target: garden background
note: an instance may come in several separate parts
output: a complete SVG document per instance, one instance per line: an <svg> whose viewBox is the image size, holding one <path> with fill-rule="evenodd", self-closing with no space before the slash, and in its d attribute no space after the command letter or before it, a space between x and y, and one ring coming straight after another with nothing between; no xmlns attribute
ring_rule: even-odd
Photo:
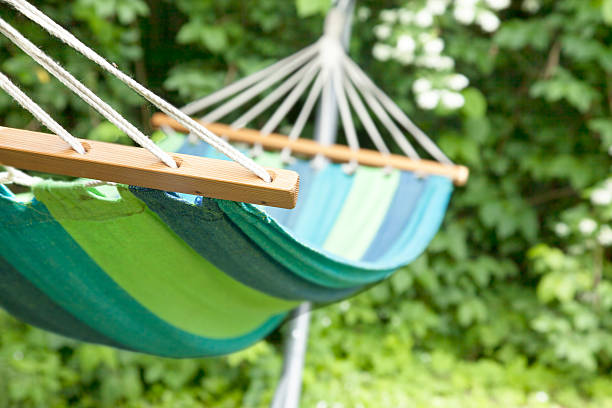
<svg viewBox="0 0 612 408"><path fill-rule="evenodd" d="M379 407L612 407L612 228L612 13L612 0L360 0L357 5L350 54L434 139L453 160L471 167L472 174L468 186L457 189L443 227L425 255L386 282L350 300L314 311L304 378L303 406L320 408ZM329 0L147 0L46 0L33 3L125 71L180 106L298 50L319 38ZM168 360L79 343L28 327L0 311L0 407L265 407L270 402L281 369L282 329L252 348L228 357L198 360ZM0 68L77 136L126 144L130 140L101 118L2 37L0 41ZM114 107L152 134L148 122L153 110L138 97L3 4L0 14L43 48ZM36 130L40 125L0 92L0 124Z"/></svg>

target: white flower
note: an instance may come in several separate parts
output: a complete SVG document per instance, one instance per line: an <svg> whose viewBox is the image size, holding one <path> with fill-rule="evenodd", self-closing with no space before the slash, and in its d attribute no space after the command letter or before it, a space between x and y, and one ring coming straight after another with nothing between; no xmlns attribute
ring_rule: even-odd
<svg viewBox="0 0 612 408"><path fill-rule="evenodd" d="M346 301L342 301L339 305L340 310L344 312L348 311L350 308L350 302L345 300Z"/></svg>
<svg viewBox="0 0 612 408"><path fill-rule="evenodd" d="M357 16L360 21L364 21L368 19L369 18L371 14L371 10L367 7L366 6L362 6L358 9L357 14Z"/></svg>
<svg viewBox="0 0 612 408"><path fill-rule="evenodd" d="M430 67L440 71L445 70L452 69L454 66L454 61L451 57L445 56L434 56L430 57Z"/></svg>
<svg viewBox="0 0 612 408"><path fill-rule="evenodd" d="M425 43L429 41L434 38L436 38L431 33L427 32L420 32L418 36L418 41L422 43Z"/></svg>
<svg viewBox="0 0 612 408"><path fill-rule="evenodd" d="M414 17L414 12L404 9L400 9L398 13L399 15L399 19L400 23L405 25L409 24L413 21Z"/></svg>
<svg viewBox="0 0 612 408"><path fill-rule="evenodd" d="M442 103L446 108L451 109L458 109L462 107L465 103L465 98L459 93L448 91L443 91L441 97Z"/></svg>
<svg viewBox="0 0 612 408"><path fill-rule="evenodd" d="M540 8L540 4L539 0L524 0L522 4L522 9L527 12L532 13L536 13Z"/></svg>
<svg viewBox="0 0 612 408"><path fill-rule="evenodd" d="M465 75L461 74L456 74L449 76L446 81L447 85L453 90L458 91L460 91L466 88L469 84L469 80Z"/></svg>
<svg viewBox="0 0 612 408"><path fill-rule="evenodd" d="M496 10L501 10L506 8L510 6L511 1L509 0L486 0L487 5L493 9Z"/></svg>
<svg viewBox="0 0 612 408"><path fill-rule="evenodd" d="M414 54L410 52L411 53L405 52L395 52L394 55L395 59L399 62L404 65L408 65L413 63L415 59Z"/></svg>
<svg viewBox="0 0 612 408"><path fill-rule="evenodd" d="M392 24L396 22L398 17L398 12L395 10L382 10L380 14L380 19L385 22L387 23L391 23Z"/></svg>
<svg viewBox="0 0 612 408"><path fill-rule="evenodd" d="M469 7L461 6L457 5L454 10L453 14L455 19L460 23L466 25L473 23L476 16L476 11L473 7Z"/></svg>
<svg viewBox="0 0 612 408"><path fill-rule="evenodd" d="M417 95L417 104L422 108L427 110L431 110L437 107L439 103L440 99L440 95L439 91L434 90L430 90Z"/></svg>
<svg viewBox="0 0 612 408"><path fill-rule="evenodd" d="M450 57L446 56L432 55L424 55L426 56L419 57L417 61L417 65L420 66L435 69L441 71L451 69L454 67L454 60Z"/></svg>
<svg viewBox="0 0 612 408"><path fill-rule="evenodd" d="M612 203L612 190L604 188L600 188L593 191L590 197L591 201L595 205L605 206Z"/></svg>
<svg viewBox="0 0 612 408"><path fill-rule="evenodd" d="M581 220L578 226L579 229L581 233L585 235L589 235L593 233L597 227L597 223L592 219L588 218L584 218L586 219Z"/></svg>
<svg viewBox="0 0 612 408"><path fill-rule="evenodd" d="M579 245L573 245L568 247L568 251L570 255L579 255L583 254L585 250L583 246Z"/></svg>
<svg viewBox="0 0 612 408"><path fill-rule="evenodd" d="M375 59L382 61L386 61L392 56L393 52L393 48L386 44L378 43L374 45L373 50L373 55Z"/></svg>
<svg viewBox="0 0 612 408"><path fill-rule="evenodd" d="M478 23L483 30L487 32L493 32L497 30L500 25L500 21L496 14L490 11L486 10L478 13L476 19Z"/></svg>
<svg viewBox="0 0 612 408"><path fill-rule="evenodd" d="M439 54L443 51L444 47L444 42L442 39L438 38L434 38L424 44L424 50L426 54Z"/></svg>
<svg viewBox="0 0 612 408"><path fill-rule="evenodd" d="M549 394L544 391L539 391L534 394L534 398L536 402L543 404L549 402Z"/></svg>
<svg viewBox="0 0 612 408"><path fill-rule="evenodd" d="M389 38L392 32L391 27L387 25L383 24L374 27L374 33L378 39L383 40Z"/></svg>
<svg viewBox="0 0 612 408"><path fill-rule="evenodd" d="M329 327L332 323L331 318L327 317L329 316L324 316L321 320L321 325L324 327Z"/></svg>
<svg viewBox="0 0 612 408"><path fill-rule="evenodd" d="M433 23L433 16L427 9L423 9L418 12L415 17L415 22L418 26L423 28L430 27Z"/></svg>
<svg viewBox="0 0 612 408"><path fill-rule="evenodd" d="M455 2L457 7L470 7L475 8L476 4L480 1L478 0L456 0Z"/></svg>
<svg viewBox="0 0 612 408"><path fill-rule="evenodd" d="M600 231L597 237L598 242L603 246L612 246L612 228L608 225L604 225L600 230Z"/></svg>
<svg viewBox="0 0 612 408"><path fill-rule="evenodd" d="M406 34L402 34L398 39L397 44L397 50L402 53L413 53L416 47L416 44L414 40L410 35Z"/></svg>
<svg viewBox="0 0 612 408"><path fill-rule="evenodd" d="M446 11L447 5L447 1L443 0L428 0L427 5L426 3L426 8L431 14L436 15L441 15Z"/></svg>
<svg viewBox="0 0 612 408"><path fill-rule="evenodd" d="M413 84L412 88L415 93L419 94L428 91L432 89L432 85L431 81L425 78L418 78Z"/></svg>
<svg viewBox="0 0 612 408"><path fill-rule="evenodd" d="M556 235L563 238L564 237L568 236L570 232L570 229L568 225L564 223L560 222L554 226L554 231Z"/></svg>
<svg viewBox="0 0 612 408"><path fill-rule="evenodd" d="M318 401L316 405L316 408L326 408L328 407L328 403L326 401L322 400L320 401Z"/></svg>

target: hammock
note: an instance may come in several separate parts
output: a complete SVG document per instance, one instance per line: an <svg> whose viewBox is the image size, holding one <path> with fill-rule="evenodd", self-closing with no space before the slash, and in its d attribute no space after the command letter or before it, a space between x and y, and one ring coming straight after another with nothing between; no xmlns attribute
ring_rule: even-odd
<svg viewBox="0 0 612 408"><path fill-rule="evenodd" d="M255 172L268 174L263 166L300 173L300 197L296 208L289 210L130 185L80 179L69 183L36 179L9 167L0 180L31 186L31 193L16 195L0 183L0 306L25 322L75 339L156 355L179 358L210 356L234 352L257 342L282 323L288 312L306 300L320 305L345 299L384 279L422 253L439 228L455 183L466 182L467 169L452 165L437 147L350 61L342 49L332 11L322 40L305 50L179 111L161 104L167 116L155 116L154 123L166 129L166 139L153 148L147 140L136 139L165 162L176 163L164 151L216 159L231 157ZM230 126L215 125L222 135L244 142L253 131L240 130L282 97L286 97L255 139L251 161L186 116L216 105L201 121L208 123L221 119L287 76L288 80L262 98ZM317 140L318 150L298 139L317 100L336 96L349 149L338 147L331 136ZM79 51L83 51L66 32L24 0L3 0ZM55 133L79 148L79 142L33 108L33 102L2 80L4 88ZM310 91L289 137L271 134L311 84ZM355 88L404 152L413 159L391 155ZM87 102L98 107L132 137L133 131L49 62L41 65L71 84ZM354 110L381 154L359 148L350 109ZM418 159L417 152L402 135L394 120L413 134L422 147L443 164ZM4 21L0 19L0 31L20 46L27 44ZM0 142L11 137L32 137L32 132L0 128ZM11 157L6 149L0 149L0 163L7 164ZM170 126L191 132L190 136L170 130ZM36 50L25 46L27 53L36 57ZM89 50L82 53L98 62ZM161 106L153 95L146 98ZM205 139L208 144L194 139L194 135ZM345 163L328 162L330 157ZM315 155L314 161L302 155Z"/></svg>

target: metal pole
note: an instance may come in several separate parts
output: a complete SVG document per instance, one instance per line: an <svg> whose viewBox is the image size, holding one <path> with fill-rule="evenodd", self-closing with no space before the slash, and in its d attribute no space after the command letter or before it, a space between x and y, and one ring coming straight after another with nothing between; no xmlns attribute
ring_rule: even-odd
<svg viewBox="0 0 612 408"><path fill-rule="evenodd" d="M319 143L325 146L333 144L336 139L338 124L338 112L337 103L333 87L333 83L330 79L323 88L319 105L315 121L315 140ZM334 28L328 26L339 23L343 25L342 40L344 48L348 50L355 5L355 0L335 0L332 7L342 12L343 16L343 21L338 22L334 21L330 21L330 15L326 20L325 29ZM321 155L317 155L313 160L315 168L322 168L328 159Z"/></svg>
<svg viewBox="0 0 612 408"><path fill-rule="evenodd" d="M310 303L306 302L300 305L292 314L285 340L284 363L282 375L272 404L272 408L297 408L299 405L302 383L302 375L306 350L310 320L310 311L311 307Z"/></svg>
<svg viewBox="0 0 612 408"><path fill-rule="evenodd" d="M308 301L298 307L292 314L285 342L284 361L282 374L272 403L271 408L299 408L302 384L302 377L309 330L311 305ZM324 144L331 144L335 142L338 124L338 111L331 81L329 81L323 89L315 123L315 139ZM343 45L347 50L351 33L352 19L356 0L336 0L332 7L338 11L342 12L344 18L339 21L343 24L342 39ZM335 22L328 16L325 29L329 29L328 25ZM317 156L314 161L325 161L325 157Z"/></svg>

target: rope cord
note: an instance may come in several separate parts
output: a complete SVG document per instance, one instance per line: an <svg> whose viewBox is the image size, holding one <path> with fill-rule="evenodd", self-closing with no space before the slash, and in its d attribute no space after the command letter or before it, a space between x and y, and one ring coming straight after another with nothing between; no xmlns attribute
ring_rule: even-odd
<svg viewBox="0 0 612 408"><path fill-rule="evenodd" d="M266 182L270 182L271 178L267 171L226 142L174 106L152 92L111 64L31 4L24 0L2 0L15 8L31 20L39 25L48 32L62 41L116 77L166 114L174 119L214 148L251 171Z"/></svg>
<svg viewBox="0 0 612 408"><path fill-rule="evenodd" d="M69 144L74 150L80 154L85 154L86 152L84 148L75 136L73 136L59 124L37 104L22 91L7 77L0 71L0 87L12 97L21 106L28 111L42 124Z"/></svg>
<svg viewBox="0 0 612 408"><path fill-rule="evenodd" d="M209 123L214 122L225 116L255 97L275 83L283 79L301 65L313 57L317 52L317 48L312 48L310 51L301 55L297 58L281 68L272 75L269 76L237 96L233 98L208 114L201 118L202 122Z"/></svg>
<svg viewBox="0 0 612 408"><path fill-rule="evenodd" d="M311 61L296 72L273 91L255 105L233 123L232 122L232 127L239 128L243 128L252 120L268 108L275 102L294 88L296 84L304 78L308 78L307 76L311 68L317 68L320 62L316 59Z"/></svg>
<svg viewBox="0 0 612 408"><path fill-rule="evenodd" d="M350 109L342 84L343 75L340 67L335 67L333 70L333 86L345 134L349 147L353 152L357 152L359 149L359 143ZM352 159L344 168L347 173L352 173L358 168L358 163L356 159Z"/></svg>
<svg viewBox="0 0 612 408"><path fill-rule="evenodd" d="M15 184L30 187L42 181L42 179L37 177L33 177L21 171L9 166L4 166L6 171L0 173L0 184Z"/></svg>
<svg viewBox="0 0 612 408"><path fill-rule="evenodd" d="M103 101L93 92L75 78L50 57L28 40L9 24L4 20L0 18L0 32L4 35L72 91L106 118L129 136L133 140L140 145L148 150L170 167L176 168L177 166L173 159L156 145L147 137L122 116L111 107Z"/></svg>
<svg viewBox="0 0 612 408"><path fill-rule="evenodd" d="M370 108L389 132L402 151L409 157L416 160L420 160L420 156L411 144L389 116L385 110L378 101L367 88L363 85L363 81L359 77L355 75L354 70L347 69L346 71L353 83L359 90Z"/></svg>
<svg viewBox="0 0 612 408"><path fill-rule="evenodd" d="M187 115L191 115L204 110L210 106L215 104L256 83L262 79L269 76L303 55L311 51L317 45L315 43L290 56L283 59L269 66L262 70L241 79L205 97L185 105L181 110Z"/></svg>
<svg viewBox="0 0 612 408"><path fill-rule="evenodd" d="M268 135L275 130L283 119L306 90L308 86L314 79L318 77L318 73L320 69L320 65L318 63L311 66L302 78L298 84L263 126L260 132L264 135Z"/></svg>
<svg viewBox="0 0 612 408"><path fill-rule="evenodd" d="M377 87L371 79L358 67L356 63L346 56L344 60L347 70L354 70L355 74L363 81L364 86L368 88L378 99L387 110L419 143L430 155L440 162L447 164L452 164L452 162L427 135L410 120L407 116L381 89Z"/></svg>
<svg viewBox="0 0 612 408"><path fill-rule="evenodd" d="M368 113L356 90L346 77L344 79L344 86L351 104L365 128L368 134L378 150L384 155L389 155L390 151L383 140L381 135Z"/></svg>

